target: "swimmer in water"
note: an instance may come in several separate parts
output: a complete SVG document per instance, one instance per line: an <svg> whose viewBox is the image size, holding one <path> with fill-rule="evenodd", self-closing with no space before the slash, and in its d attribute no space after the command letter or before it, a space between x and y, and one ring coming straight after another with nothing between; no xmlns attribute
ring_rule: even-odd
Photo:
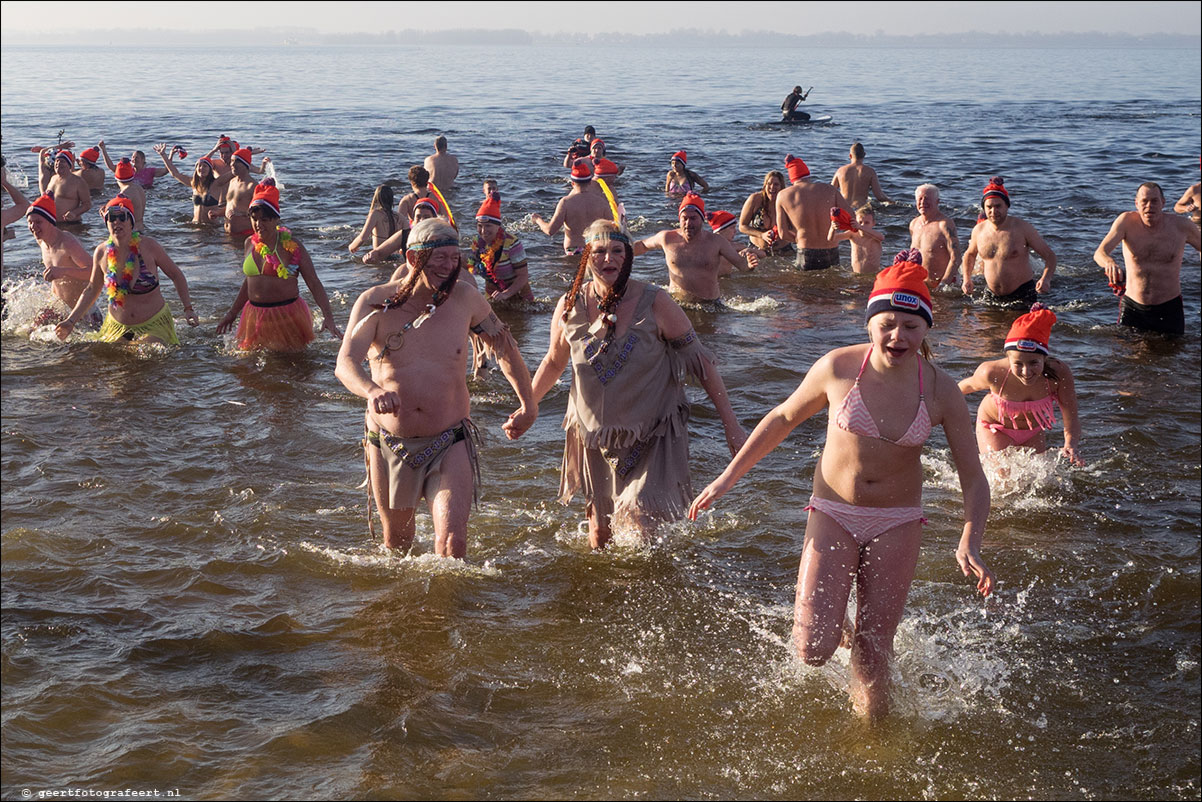
<svg viewBox="0 0 1202 802"><path fill-rule="evenodd" d="M826 441L815 472L796 593L792 644L803 663L822 666L840 646L851 587L857 587L857 609L851 639L851 691L856 711L874 720L888 714L893 642L918 561L922 532L923 447L934 426L942 426L961 483L966 518L955 557L964 576L975 575L977 591L987 596L994 588L994 576L979 555L990 505L990 489L977 455L968 408L953 379L926 359L925 337L933 321L925 270L916 251L902 251L891 267L879 273L867 306L869 344L837 348L816 361L793 394L763 418L729 466L691 503L689 518L710 507L803 422L829 408Z"/></svg>
<svg viewBox="0 0 1202 802"><path fill-rule="evenodd" d="M750 247L739 252L731 241L713 231L706 221L704 200L698 195L691 193L684 197L678 211L678 228L659 232L652 236L634 243L633 248L635 257L655 249L664 250L670 281L669 290L678 302L711 304L720 300L719 276L721 259L725 259L741 270L755 270L761 251Z"/></svg>
<svg viewBox="0 0 1202 802"><path fill-rule="evenodd" d="M838 245L829 235L830 209L836 207L850 214L852 209L846 200L832 185L812 180L809 166L801 159L790 154L784 159L791 185L778 193L776 204L776 221L780 237L786 241L795 243L797 248L796 266L803 270L823 270L838 265L840 259Z"/></svg>
<svg viewBox="0 0 1202 802"><path fill-rule="evenodd" d="M62 308L48 307L41 312L34 321L36 325L56 323L65 318L87 288L92 272L92 258L76 238L58 227L55 204L51 195L43 195L27 206L28 227L39 246L44 267L43 278L51 283L51 294L62 303Z"/></svg>
<svg viewBox="0 0 1202 802"><path fill-rule="evenodd" d="M1026 309L1037 302L1037 295L1049 292L1057 262L1055 254L1030 223L1009 213L1010 199L1001 177L993 177L983 191L982 205L985 219L974 226L962 264L964 278L962 288L966 295L971 295L973 290L972 272L980 256L987 285L981 301L990 305ZM1034 251L1044 261L1044 270L1036 282L1030 263L1030 251Z"/></svg>
<svg viewBox="0 0 1202 802"><path fill-rule="evenodd" d="M570 178L571 188L568 194L559 201L551 220L547 221L537 213L531 215L531 219L547 236L552 237L562 228L564 232L563 241L564 255L572 255L582 253L585 245L584 230L597 220L612 219L612 213L608 200L594 183L591 163L586 159L577 159L573 164Z"/></svg>
<svg viewBox="0 0 1202 802"><path fill-rule="evenodd" d="M155 178L167 175L169 171L165 168L156 168L147 166L145 154L142 150L135 150L129 158L121 160L130 163L135 170L131 180L143 189L148 189L152 187ZM115 172L116 166L108 153L104 140L100 140L97 146L110 172Z"/></svg>
<svg viewBox="0 0 1202 802"><path fill-rule="evenodd" d="M884 234L875 230L875 215L871 205L865 203L856 210L854 225L848 226L850 216L838 215L832 210L832 218L829 236L834 241L849 241L851 245L851 262L853 273L877 273L881 268L881 257Z"/></svg>
<svg viewBox="0 0 1202 802"><path fill-rule="evenodd" d="M1051 329L1057 318L1051 310L1037 302L1030 312L1019 317L1011 327L1004 343L1005 358L981 363L972 376L959 381L959 388L964 395L986 390L990 393L980 404L977 422L977 439L980 453L1000 451L1013 446L1032 449L1039 454L1047 450L1044 433L1055 424L1055 406L1060 406L1064 420L1064 445L1061 452L1072 464L1081 466L1085 464L1080 452L1081 429L1073 376L1067 364L1048 355Z"/></svg>
<svg viewBox="0 0 1202 802"><path fill-rule="evenodd" d="M176 181L192 190L193 216L193 223L206 226L212 224L215 219L210 212L224 213L220 200L224 195L227 184L233 176L232 172L219 176L211 159L207 157L199 158L194 167L194 172L190 178L181 173L173 161L177 148L172 148L169 152L164 142L154 146L154 151L160 155L169 173Z"/></svg>
<svg viewBox="0 0 1202 802"><path fill-rule="evenodd" d="M932 280L937 280L935 288L952 283L956 280L959 253L958 248L958 235L954 221L940 210L940 192L935 185L927 183L919 186L915 192L915 205L919 214L909 224L911 239L910 248L919 250Z"/></svg>
<svg viewBox="0 0 1202 802"><path fill-rule="evenodd" d="M85 180L71 171L75 159L67 148L73 144L67 141L58 151L43 147L39 153L39 192L53 196L58 213L58 224L77 224L91 207L91 192Z"/></svg>
<svg viewBox="0 0 1202 802"><path fill-rule="evenodd" d="M393 207L394 194L391 186L385 184L377 187L372 199L370 208L361 231L348 246L348 250L353 253L358 250L370 239L373 251L404 227Z"/></svg>
<svg viewBox="0 0 1202 802"><path fill-rule="evenodd" d="M441 135L434 140L435 152L425 158L423 167L429 174L429 180L442 190L449 193L454 189L454 185L459 173L459 161L457 157L447 152L447 138Z"/></svg>
<svg viewBox="0 0 1202 802"><path fill-rule="evenodd" d="M774 251L787 250L792 247L792 243L779 237L776 215L776 199L785 185L785 177L781 172L773 170L765 175L761 191L754 193L747 198L742 208L739 219L739 231L747 235L754 246L766 251Z"/></svg>
<svg viewBox="0 0 1202 802"><path fill-rule="evenodd" d="M870 191L881 204L891 202L881 188L878 177L874 169L864 164L865 151L861 142L855 142L849 151L850 160L848 164L841 167L837 170L831 182L854 208L867 204Z"/></svg>
<svg viewBox="0 0 1202 802"><path fill-rule="evenodd" d="M670 168L666 176L664 188L664 193L669 196L681 197L691 192L697 194L709 191L709 185L702 177L687 167L687 153L683 149L674 153L670 160Z"/></svg>

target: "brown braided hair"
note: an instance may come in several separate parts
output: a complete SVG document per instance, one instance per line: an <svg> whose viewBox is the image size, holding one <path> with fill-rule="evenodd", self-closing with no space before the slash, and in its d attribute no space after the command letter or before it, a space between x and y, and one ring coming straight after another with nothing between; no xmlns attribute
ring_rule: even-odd
<svg viewBox="0 0 1202 802"><path fill-rule="evenodd" d="M624 245L625 256L618 279L598 304L600 313L604 316L613 312L622 299L632 270L633 260L633 248L617 224L607 220L597 220L584 231L586 242L577 271L570 289L566 295L562 319L566 321L578 298L580 290L584 283L593 250L592 243L595 241L607 245L611 239L621 238Z"/></svg>

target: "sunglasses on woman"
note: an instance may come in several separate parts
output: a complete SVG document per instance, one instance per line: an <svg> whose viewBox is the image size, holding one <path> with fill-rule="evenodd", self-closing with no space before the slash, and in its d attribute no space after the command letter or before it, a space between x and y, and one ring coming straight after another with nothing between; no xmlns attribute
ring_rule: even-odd
<svg viewBox="0 0 1202 802"><path fill-rule="evenodd" d="M127 212L110 212L105 215L105 219L106 223L116 223L128 221L132 222L132 218Z"/></svg>

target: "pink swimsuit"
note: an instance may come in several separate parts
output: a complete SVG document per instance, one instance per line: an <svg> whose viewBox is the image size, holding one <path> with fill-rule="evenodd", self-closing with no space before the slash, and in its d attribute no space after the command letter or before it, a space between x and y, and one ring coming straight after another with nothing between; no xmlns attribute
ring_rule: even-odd
<svg viewBox="0 0 1202 802"><path fill-rule="evenodd" d="M897 527L917 520L926 523L922 507L867 507L811 496L806 511L817 511L830 517L862 547L881 535ZM898 440L891 440L882 436L875 420L867 408L860 391L860 379L871 355L871 347L866 355L853 385L836 412L835 421L836 426L855 435L880 440L904 447L920 447L930 435L931 425L924 394L922 366L919 361L919 402L915 417L906 432Z"/></svg>
<svg viewBox="0 0 1202 802"><path fill-rule="evenodd" d="M995 404L999 421L1010 423L1009 427L999 423L985 421L978 410L978 424L987 430L1005 435L1016 445L1023 445L1044 431L1053 428L1055 424L1055 410L1056 400L1053 394L1050 382L1045 379L1047 394L1044 398L1031 401L1010 401L1000 395L1011 373L1009 368L998 392L991 391L991 397ZM1017 428L1020 421L1024 423L1027 428Z"/></svg>

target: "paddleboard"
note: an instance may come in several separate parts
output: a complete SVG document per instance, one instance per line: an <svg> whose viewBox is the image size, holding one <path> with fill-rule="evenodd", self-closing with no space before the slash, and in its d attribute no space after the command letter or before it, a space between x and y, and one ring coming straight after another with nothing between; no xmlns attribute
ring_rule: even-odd
<svg viewBox="0 0 1202 802"><path fill-rule="evenodd" d="M819 115L811 115L809 119L782 119L775 121L771 124L784 125L803 125L829 122L832 120L832 116L828 114L823 114Z"/></svg>

